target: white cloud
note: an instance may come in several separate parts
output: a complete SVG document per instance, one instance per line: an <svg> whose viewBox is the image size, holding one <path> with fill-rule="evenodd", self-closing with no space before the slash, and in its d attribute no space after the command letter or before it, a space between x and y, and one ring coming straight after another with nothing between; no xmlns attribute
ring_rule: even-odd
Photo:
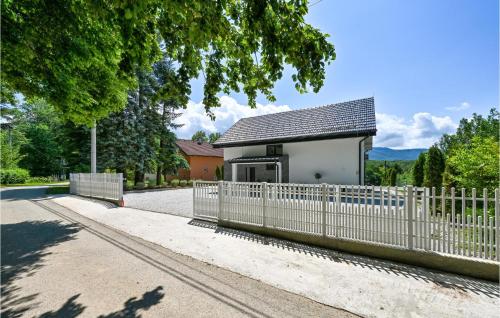
<svg viewBox="0 0 500 318"><path fill-rule="evenodd" d="M467 102L465 101L460 104L461 105L455 106L446 107L445 109L451 111L462 111L467 109L470 108L471 105Z"/></svg>
<svg viewBox="0 0 500 318"><path fill-rule="evenodd" d="M374 139L374 146L379 146L397 148L427 148L437 141L445 133L452 133L456 130L457 126L449 116L442 116L444 117L435 116L429 113L421 112L413 115L412 119L408 121L403 118L397 116L381 113L376 113L377 121L377 135Z"/></svg>
<svg viewBox="0 0 500 318"><path fill-rule="evenodd" d="M213 121L206 115L203 103L189 102L186 109L181 111L183 114L174 122L185 125L175 131L179 138L191 138L194 132L202 129L208 133L215 132L219 132L223 133L233 125L237 121L242 118L291 110L288 105L275 105L271 104L265 105L259 104L253 109L246 105L239 104L234 98L227 96L222 96L220 99L221 106L212 110L215 116L215 121Z"/></svg>

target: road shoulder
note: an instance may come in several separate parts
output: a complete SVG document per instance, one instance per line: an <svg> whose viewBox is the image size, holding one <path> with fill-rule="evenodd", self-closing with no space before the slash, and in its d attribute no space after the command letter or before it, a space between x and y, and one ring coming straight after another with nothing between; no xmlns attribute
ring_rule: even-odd
<svg viewBox="0 0 500 318"><path fill-rule="evenodd" d="M167 248L175 252L189 256L264 282L271 285L312 299L319 302L364 316L390 317L413 316L434 316L445 317L468 316L494 316L499 303L499 294L497 286L493 283L455 275L443 273L405 265L321 249L263 237L245 232L222 228L207 222L195 221L180 217L148 212L127 208L110 208L97 203L69 196L52 199L56 203L62 205L86 217Z"/></svg>

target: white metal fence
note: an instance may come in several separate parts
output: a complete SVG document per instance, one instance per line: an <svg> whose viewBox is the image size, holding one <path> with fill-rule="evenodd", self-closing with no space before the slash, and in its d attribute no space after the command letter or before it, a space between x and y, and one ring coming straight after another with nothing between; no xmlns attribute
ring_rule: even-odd
<svg viewBox="0 0 500 318"><path fill-rule="evenodd" d="M410 187L351 186L319 184L281 184L198 181L194 183L193 204L194 216L200 218L217 219L312 235L372 242L409 249L416 249L499 261L499 193L499 189L495 190L493 199L489 199L485 188L479 197L475 188L468 192L463 188L456 194L454 188L447 192L444 188L440 190L438 196L436 189Z"/></svg>
<svg viewBox="0 0 500 318"><path fill-rule="evenodd" d="M119 173L115 174L111 173L70 173L70 193L85 196L111 200L121 203L123 199L123 174Z"/></svg>

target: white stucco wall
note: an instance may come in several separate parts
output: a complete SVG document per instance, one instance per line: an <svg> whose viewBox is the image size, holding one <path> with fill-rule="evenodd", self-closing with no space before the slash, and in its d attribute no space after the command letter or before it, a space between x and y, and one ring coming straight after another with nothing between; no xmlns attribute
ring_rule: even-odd
<svg viewBox="0 0 500 318"><path fill-rule="evenodd" d="M359 154L359 141L363 139L362 137L348 138L328 140L299 142L295 143L283 143L283 153L289 155L289 183L318 183L313 174L319 172L322 176L320 183L339 184L359 184L359 166L358 162ZM233 147L224 149L224 160L228 160L244 156L262 156L266 154L266 145L259 145L257 146ZM363 154L361 157L361 169L363 169ZM363 152L363 143L361 151Z"/></svg>
<svg viewBox="0 0 500 318"><path fill-rule="evenodd" d="M295 183L318 183L313 174L319 172L322 176L319 182L333 184L359 184L359 179L358 162L359 150L358 150L360 138L347 138L341 139L314 141L296 143L284 144L284 153L289 153L289 181Z"/></svg>

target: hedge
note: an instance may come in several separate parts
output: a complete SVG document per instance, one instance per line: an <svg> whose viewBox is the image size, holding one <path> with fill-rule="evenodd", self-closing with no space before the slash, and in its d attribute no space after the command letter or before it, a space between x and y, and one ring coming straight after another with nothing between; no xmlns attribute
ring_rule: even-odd
<svg viewBox="0 0 500 318"><path fill-rule="evenodd" d="M18 168L16 169L0 169L0 183L3 184L22 184L26 182L29 177L29 173L28 170Z"/></svg>

